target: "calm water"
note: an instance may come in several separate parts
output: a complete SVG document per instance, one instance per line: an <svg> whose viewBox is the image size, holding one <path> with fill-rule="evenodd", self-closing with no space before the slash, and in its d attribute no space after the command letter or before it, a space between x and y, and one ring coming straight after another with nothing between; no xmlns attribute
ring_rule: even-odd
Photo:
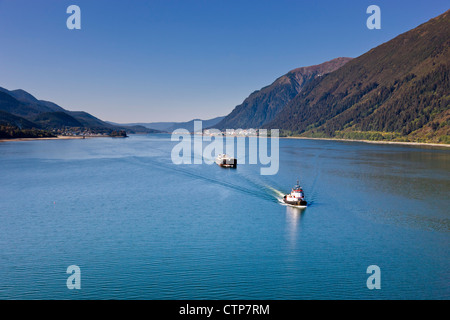
<svg viewBox="0 0 450 320"><path fill-rule="evenodd" d="M103 138L79 140L36 141L0 143L0 299L360 299L450 299L450 214L449 210L450 174L450 150L360 143L282 139L280 143L280 170L276 176L260 176L258 165L241 165L235 170L222 169L214 165L173 165L170 156L173 145L169 135L149 135L118 139ZM279 204L279 195L289 191L299 177L311 205L303 211ZM68 290L66 268L74 264L81 268L81 290ZM381 268L381 290L368 290L366 268L374 264Z"/></svg>

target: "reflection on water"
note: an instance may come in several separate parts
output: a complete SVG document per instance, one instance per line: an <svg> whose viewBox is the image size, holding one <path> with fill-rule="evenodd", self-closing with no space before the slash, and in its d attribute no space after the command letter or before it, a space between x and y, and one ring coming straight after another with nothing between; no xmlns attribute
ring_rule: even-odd
<svg viewBox="0 0 450 320"><path fill-rule="evenodd" d="M287 231L289 234L289 238L290 242L294 247L297 242L297 239L300 228L301 221L305 213L306 209L307 208L299 208L290 206L286 206L286 213Z"/></svg>

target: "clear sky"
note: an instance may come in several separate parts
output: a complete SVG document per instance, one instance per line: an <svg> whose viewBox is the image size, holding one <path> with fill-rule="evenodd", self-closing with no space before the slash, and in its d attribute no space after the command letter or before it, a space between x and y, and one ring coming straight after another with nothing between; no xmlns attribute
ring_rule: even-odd
<svg viewBox="0 0 450 320"><path fill-rule="evenodd" d="M195 118L205 119L227 114L253 91L270 84L278 77L295 68L317 64L339 57L357 57L372 48L448 10L450 6L449 0L342 0L178 0L40 0L0 0L0 86L10 90L21 88L41 99L52 101L67 109L86 111L102 119L121 123L167 121L186 121ZM70 30L66 28L67 7L74 4L81 8L81 30ZM381 30L368 30L366 8L373 3L381 8Z"/></svg>

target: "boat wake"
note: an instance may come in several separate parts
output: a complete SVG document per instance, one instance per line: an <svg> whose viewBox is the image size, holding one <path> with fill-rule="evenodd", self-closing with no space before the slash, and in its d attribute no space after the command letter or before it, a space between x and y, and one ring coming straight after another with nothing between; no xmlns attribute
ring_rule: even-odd
<svg viewBox="0 0 450 320"><path fill-rule="evenodd" d="M259 185L254 185L255 188L247 188L240 185L229 182L222 179L216 179L209 176L203 175L193 171L174 165L165 163L151 159L152 158L133 157L134 161L142 165L154 166L167 171L174 172L197 179L199 179L234 190L256 197L262 200L273 202L277 202L277 199L267 192L261 191L262 190ZM245 179L249 182L251 180Z"/></svg>
<svg viewBox="0 0 450 320"><path fill-rule="evenodd" d="M200 173L204 171L192 170L192 168L199 168L190 165L188 169L186 166L180 166L147 157L139 157L133 156L131 160L135 162L139 165L143 165L155 167L170 172L176 173L205 181L213 184L222 186L232 190L238 191L256 198L266 201L283 205L284 206L292 206L283 202L283 198L286 193L274 187L275 183L271 181L267 182L244 173L236 171L233 171L233 175L231 175L236 181L232 181L224 179L216 179L215 177ZM309 201L309 205L314 202ZM268 178L263 179L268 181ZM239 180L246 180L240 182Z"/></svg>

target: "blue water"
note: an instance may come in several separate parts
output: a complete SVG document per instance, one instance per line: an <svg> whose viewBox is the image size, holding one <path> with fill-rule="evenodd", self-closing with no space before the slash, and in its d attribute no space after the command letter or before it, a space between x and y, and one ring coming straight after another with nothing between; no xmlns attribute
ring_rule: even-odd
<svg viewBox="0 0 450 320"><path fill-rule="evenodd" d="M275 176L261 176L259 165L239 165L236 170L222 169L215 165L173 165L170 156L174 144L168 135L136 135L126 139L99 138L95 139L9 142L0 143L0 299L450 299L450 214L449 210L450 174L450 151L446 149L331 141L280 139L280 170ZM310 205L306 210L284 206L279 202L280 194L289 192L299 177ZM81 268L81 290L68 290L66 268L75 264ZM381 272L381 289L369 290L366 285L368 265L379 265Z"/></svg>

